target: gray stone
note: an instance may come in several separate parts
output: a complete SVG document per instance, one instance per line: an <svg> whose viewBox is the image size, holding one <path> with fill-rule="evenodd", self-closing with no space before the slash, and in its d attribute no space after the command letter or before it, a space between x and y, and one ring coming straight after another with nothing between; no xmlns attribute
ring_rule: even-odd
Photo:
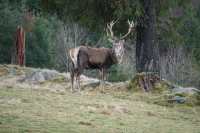
<svg viewBox="0 0 200 133"><path fill-rule="evenodd" d="M47 80L52 80L61 75L60 73L54 70L42 69L43 70L37 69L39 70L36 70L31 73L26 74L25 77L20 81L25 82L32 82L34 83L43 82Z"/></svg>
<svg viewBox="0 0 200 133"><path fill-rule="evenodd" d="M172 91L172 92L177 93L182 93L193 94L197 92L200 92L200 90L197 89L192 87L184 87L179 86L175 87Z"/></svg>

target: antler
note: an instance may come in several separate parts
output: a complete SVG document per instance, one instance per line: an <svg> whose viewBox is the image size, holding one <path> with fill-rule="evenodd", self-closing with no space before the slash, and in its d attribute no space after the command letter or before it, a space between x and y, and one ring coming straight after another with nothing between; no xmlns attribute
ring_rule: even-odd
<svg viewBox="0 0 200 133"><path fill-rule="evenodd" d="M115 38L114 34L112 29L114 25L118 20L118 18L116 21L112 21L108 24L107 25L107 30L106 28L107 36L110 37L111 40L114 40ZM110 35L109 33L110 31Z"/></svg>
<svg viewBox="0 0 200 133"><path fill-rule="evenodd" d="M125 35L120 38L120 40L124 39L126 37L130 34L131 31L134 26L134 22L133 21L129 21L128 19L128 23L129 27L128 31Z"/></svg>

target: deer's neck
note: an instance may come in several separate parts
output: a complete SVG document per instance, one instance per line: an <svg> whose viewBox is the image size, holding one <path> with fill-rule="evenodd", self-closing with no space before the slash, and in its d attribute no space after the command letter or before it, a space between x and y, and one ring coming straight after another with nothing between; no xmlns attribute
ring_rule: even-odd
<svg viewBox="0 0 200 133"><path fill-rule="evenodd" d="M114 49L112 48L111 52L112 51L111 53L111 57L114 63L116 64L120 61L119 60L116 53Z"/></svg>

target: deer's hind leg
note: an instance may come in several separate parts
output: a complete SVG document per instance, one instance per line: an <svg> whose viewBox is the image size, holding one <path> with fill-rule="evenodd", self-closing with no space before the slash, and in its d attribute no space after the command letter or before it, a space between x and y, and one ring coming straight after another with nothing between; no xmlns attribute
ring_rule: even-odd
<svg viewBox="0 0 200 133"><path fill-rule="evenodd" d="M83 67L79 67L77 70L76 74L76 78L77 88L80 94L81 91L81 88L80 77L83 72L84 68Z"/></svg>
<svg viewBox="0 0 200 133"><path fill-rule="evenodd" d="M74 83L75 73L74 68L71 68L70 72L71 82L71 92L75 91L74 90Z"/></svg>
<svg viewBox="0 0 200 133"><path fill-rule="evenodd" d="M77 73L77 75L76 79L78 91L81 92L80 79L80 73Z"/></svg>

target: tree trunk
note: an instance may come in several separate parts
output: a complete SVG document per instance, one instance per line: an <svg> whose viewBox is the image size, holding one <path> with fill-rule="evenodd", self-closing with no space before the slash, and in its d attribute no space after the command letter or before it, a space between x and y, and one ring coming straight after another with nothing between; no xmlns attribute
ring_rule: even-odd
<svg viewBox="0 0 200 133"><path fill-rule="evenodd" d="M16 64L21 66L25 66L25 33L24 29L20 26L18 26L16 34L16 38L13 50L12 53L13 51L12 55L13 53L11 61L12 64Z"/></svg>
<svg viewBox="0 0 200 133"><path fill-rule="evenodd" d="M158 71L157 59L156 57L154 47L155 49L155 20L156 22L155 13L155 5L154 0L142 0L142 4L144 8L144 14L143 16L139 18L137 27L136 28L137 32L136 49L136 68L138 72L157 71Z"/></svg>

